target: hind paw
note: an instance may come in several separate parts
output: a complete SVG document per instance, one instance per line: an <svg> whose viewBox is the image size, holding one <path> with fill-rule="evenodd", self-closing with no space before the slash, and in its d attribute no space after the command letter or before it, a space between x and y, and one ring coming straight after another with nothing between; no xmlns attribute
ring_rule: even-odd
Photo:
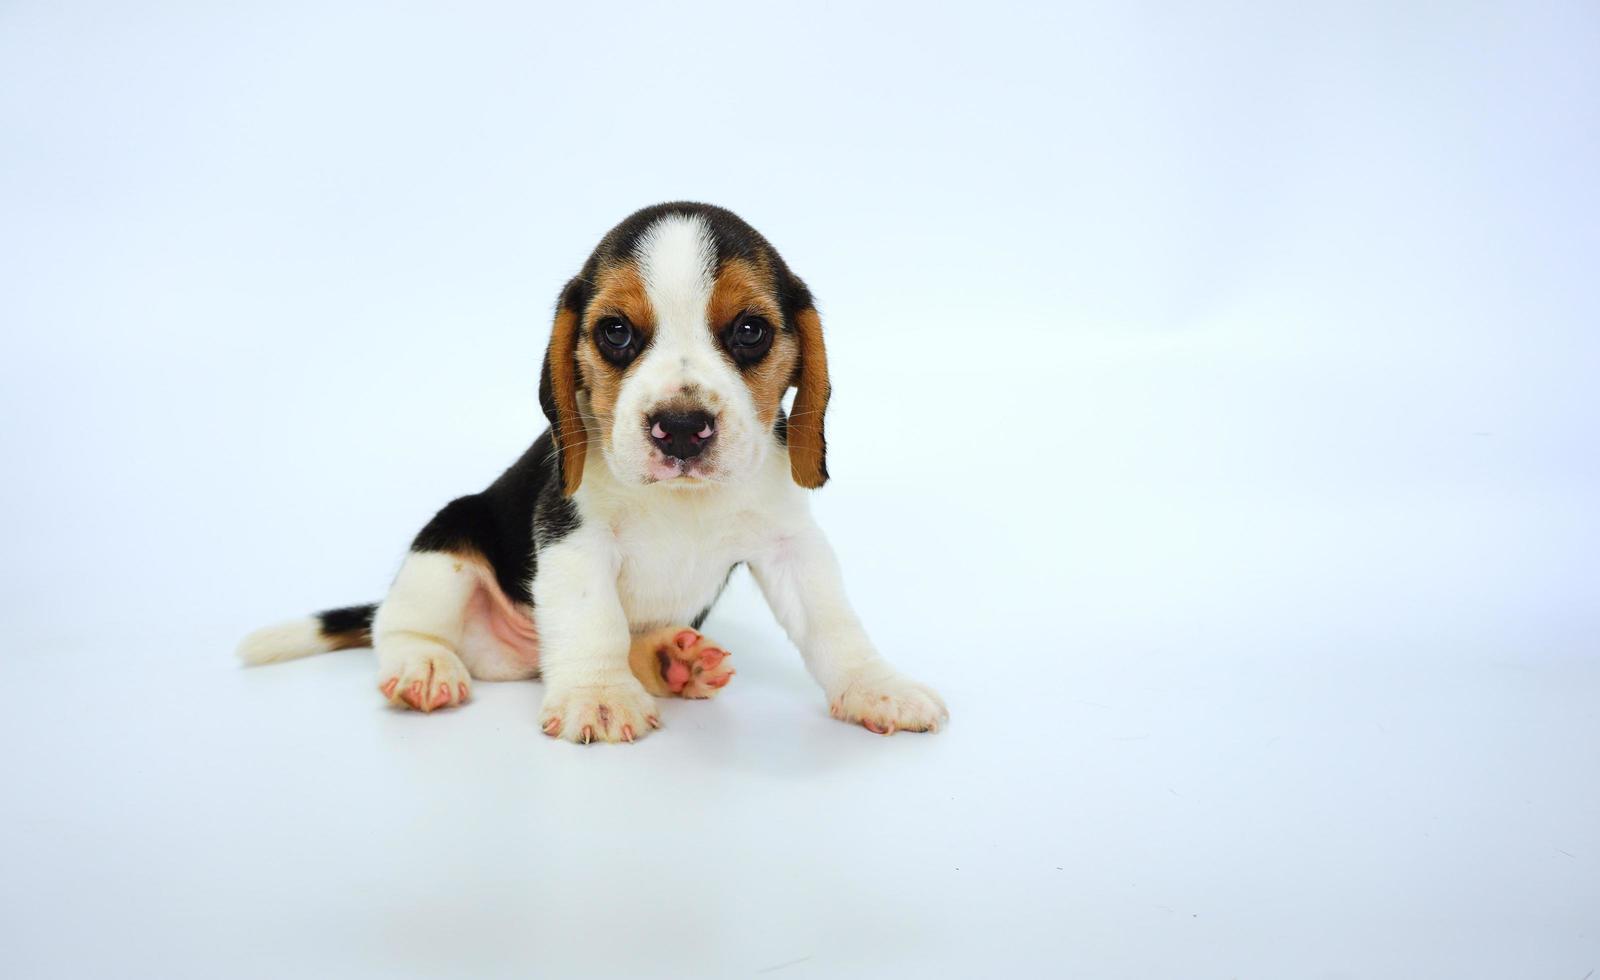
<svg viewBox="0 0 1600 980"><path fill-rule="evenodd" d="M735 672L728 660L729 654L699 632L688 627L668 627L633 636L630 652L630 664L633 674L655 695L701 699L710 697L727 684Z"/></svg>
<svg viewBox="0 0 1600 980"><path fill-rule="evenodd" d="M387 646L379 652L380 667L378 689L393 706L426 712L460 705L470 698L470 674L455 654L442 648L392 649Z"/></svg>

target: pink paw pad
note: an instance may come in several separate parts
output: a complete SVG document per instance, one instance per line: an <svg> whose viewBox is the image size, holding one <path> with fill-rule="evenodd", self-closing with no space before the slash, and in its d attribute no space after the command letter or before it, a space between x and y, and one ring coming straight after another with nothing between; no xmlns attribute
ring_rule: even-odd
<svg viewBox="0 0 1600 980"><path fill-rule="evenodd" d="M730 655L694 629L677 630L657 651L656 655L659 672L664 684L671 693L688 698L707 698L728 683L734 673L733 669L723 663Z"/></svg>
<svg viewBox="0 0 1600 980"><path fill-rule="evenodd" d="M691 677L691 672L688 666L678 661L673 661L667 667L663 675L670 689L675 693L681 693Z"/></svg>

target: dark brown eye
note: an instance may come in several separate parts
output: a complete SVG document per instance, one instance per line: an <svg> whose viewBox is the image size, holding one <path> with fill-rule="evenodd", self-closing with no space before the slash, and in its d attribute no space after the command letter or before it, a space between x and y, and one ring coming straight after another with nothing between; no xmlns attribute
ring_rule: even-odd
<svg viewBox="0 0 1600 980"><path fill-rule="evenodd" d="M724 341L736 365L742 368L750 366L761 360L771 348L775 333L769 322L762 316L751 313L743 313L731 323L724 334Z"/></svg>
<svg viewBox="0 0 1600 980"><path fill-rule="evenodd" d="M619 353L628 349L633 344L634 332L630 325L620 317L610 316L601 319L596 326L597 333L602 344Z"/></svg>
<svg viewBox="0 0 1600 980"><path fill-rule="evenodd" d="M739 320L733 330L730 342L733 347L746 349L759 347L767 340L769 327L766 321L762 317L746 315Z"/></svg>

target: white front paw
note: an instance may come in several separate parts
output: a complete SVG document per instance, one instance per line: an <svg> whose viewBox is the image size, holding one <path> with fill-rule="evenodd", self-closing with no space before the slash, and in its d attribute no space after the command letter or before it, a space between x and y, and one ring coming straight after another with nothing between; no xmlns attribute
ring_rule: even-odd
<svg viewBox="0 0 1600 980"><path fill-rule="evenodd" d="M547 693L541 712L541 726L545 734L587 744L593 741L632 742L660 725L654 699L634 677L629 675L613 683L576 686L552 686Z"/></svg>
<svg viewBox="0 0 1600 980"><path fill-rule="evenodd" d="M837 692L830 692L830 710L834 717L852 723L859 723L874 733L886 735L899 731L936 731L950 716L940 696L930 688L884 667L870 667L853 674Z"/></svg>

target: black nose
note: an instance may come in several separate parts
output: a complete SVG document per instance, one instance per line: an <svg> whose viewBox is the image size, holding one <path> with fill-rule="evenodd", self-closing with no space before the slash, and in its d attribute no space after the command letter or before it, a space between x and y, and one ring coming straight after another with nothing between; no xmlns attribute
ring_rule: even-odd
<svg viewBox="0 0 1600 980"><path fill-rule="evenodd" d="M701 411L687 412L670 412L659 414L649 419L651 440L668 457L687 460L698 456L714 436L715 430L712 415Z"/></svg>

